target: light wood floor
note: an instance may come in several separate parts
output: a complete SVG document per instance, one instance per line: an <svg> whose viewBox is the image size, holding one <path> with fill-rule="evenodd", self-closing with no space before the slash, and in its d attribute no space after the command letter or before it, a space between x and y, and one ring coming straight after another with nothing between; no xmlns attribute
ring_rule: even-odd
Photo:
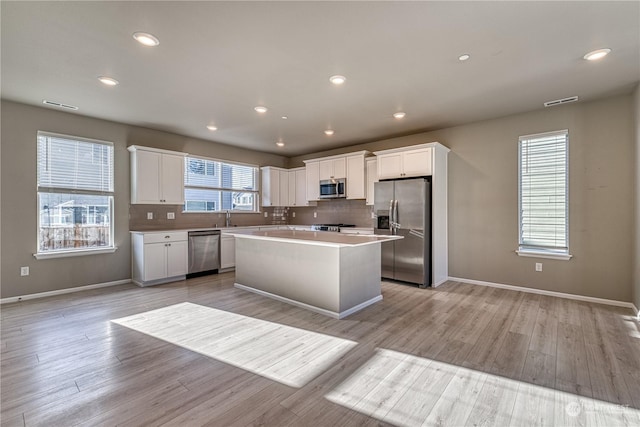
<svg viewBox="0 0 640 427"><path fill-rule="evenodd" d="M1 306L1 426L144 425L216 426L487 425L623 425L640 426L640 330L631 310L531 294L450 282L432 291L383 282L383 301L340 321L233 288L233 272L148 288L125 285ZM136 316L157 309L153 331ZM179 331L186 340L170 342L165 331ZM196 308L204 317L184 319L190 308ZM172 313L164 310L177 310L163 327L161 314Z"/></svg>

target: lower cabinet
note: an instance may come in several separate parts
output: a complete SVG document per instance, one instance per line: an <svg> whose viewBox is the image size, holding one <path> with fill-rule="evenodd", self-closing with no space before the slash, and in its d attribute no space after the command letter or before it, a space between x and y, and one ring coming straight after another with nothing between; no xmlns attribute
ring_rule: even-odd
<svg viewBox="0 0 640 427"><path fill-rule="evenodd" d="M147 286L185 279L188 269L188 237L187 232L165 232L161 233L155 232L132 232L132 281L140 286Z"/></svg>
<svg viewBox="0 0 640 427"><path fill-rule="evenodd" d="M221 264L220 269L222 270L235 268L235 237L232 235L228 235L223 233L221 237Z"/></svg>

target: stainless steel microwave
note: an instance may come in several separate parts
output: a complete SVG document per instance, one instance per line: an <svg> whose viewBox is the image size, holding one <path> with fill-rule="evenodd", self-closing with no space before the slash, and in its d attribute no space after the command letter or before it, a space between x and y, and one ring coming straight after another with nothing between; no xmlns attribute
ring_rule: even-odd
<svg viewBox="0 0 640 427"><path fill-rule="evenodd" d="M321 180L320 184L319 199L346 198L346 181L343 177L339 179Z"/></svg>

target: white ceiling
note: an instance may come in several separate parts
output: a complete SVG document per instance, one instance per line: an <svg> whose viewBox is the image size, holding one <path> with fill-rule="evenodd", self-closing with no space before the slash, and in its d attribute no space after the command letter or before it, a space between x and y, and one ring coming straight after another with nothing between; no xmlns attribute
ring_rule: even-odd
<svg viewBox="0 0 640 427"><path fill-rule="evenodd" d="M576 95L583 101L631 91L640 78L640 2L239 2L1 2L1 98L41 106L44 99L79 106L78 114L147 127L257 150L292 156L542 108L545 101ZM152 48L141 46L131 36L136 31L150 32L160 39L160 45ZM581 59L586 52L607 46L613 52L601 61L591 62ZM102 74L119 80L117 87L105 87L96 78ZM348 77L344 86L332 86L327 79L336 73ZM394 119L391 114L400 110L408 113L404 120ZM270 110L261 116L252 109L263 104ZM456 58L465 52L472 58L464 63ZM322 131L332 127L336 133L329 138ZM281 138L287 146L279 149L274 143ZM214 133L204 127L211 123L219 128Z"/></svg>

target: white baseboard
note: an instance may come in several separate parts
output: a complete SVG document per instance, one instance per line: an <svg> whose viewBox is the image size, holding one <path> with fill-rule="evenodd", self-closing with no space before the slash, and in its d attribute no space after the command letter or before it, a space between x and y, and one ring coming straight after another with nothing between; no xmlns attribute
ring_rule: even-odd
<svg viewBox="0 0 640 427"><path fill-rule="evenodd" d="M58 290L25 295L0 299L0 305L3 304L17 302L27 300L59 295L83 291L94 289L131 283L131 279L124 279L116 281L100 283L96 284Z"/></svg>
<svg viewBox="0 0 640 427"><path fill-rule="evenodd" d="M551 296L601 304L630 308L637 314L638 310L633 303L621 301L599 298L565 293L518 286L495 283L491 282L481 281L463 278L449 277L449 280L471 284L498 288L524 292L529 293Z"/></svg>

